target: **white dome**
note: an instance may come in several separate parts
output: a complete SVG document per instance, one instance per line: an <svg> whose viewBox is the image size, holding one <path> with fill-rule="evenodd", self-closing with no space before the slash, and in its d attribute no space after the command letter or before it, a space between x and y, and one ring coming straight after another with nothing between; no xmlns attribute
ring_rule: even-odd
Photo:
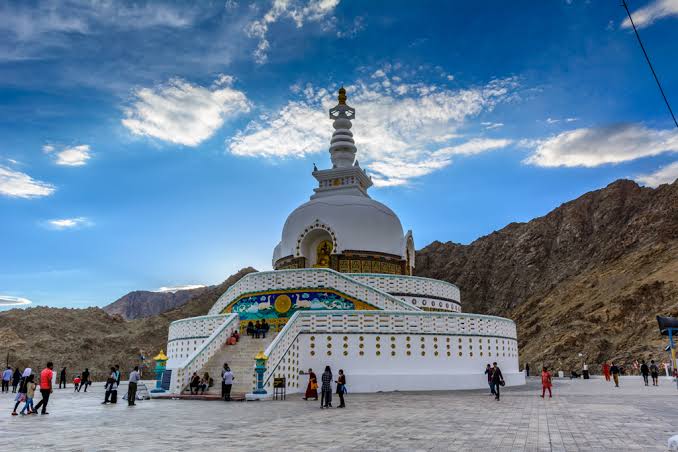
<svg viewBox="0 0 678 452"><path fill-rule="evenodd" d="M404 257L406 241L400 220L393 211L386 206L366 196L338 195L315 198L295 209L286 220L283 230L281 242L276 246L273 256L273 265L280 258L291 256L299 256L304 254L299 247L303 238L312 230L324 230L332 234L336 244L333 253L341 253L346 250L365 251L388 254Z"/></svg>

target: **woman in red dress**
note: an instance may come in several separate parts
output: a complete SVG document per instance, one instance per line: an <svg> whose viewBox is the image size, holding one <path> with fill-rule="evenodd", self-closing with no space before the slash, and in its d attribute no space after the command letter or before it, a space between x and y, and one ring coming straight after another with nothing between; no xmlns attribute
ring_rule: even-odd
<svg viewBox="0 0 678 452"><path fill-rule="evenodd" d="M312 399L316 401L318 400L318 386L316 374L310 369L308 370L309 380L308 385L305 394L304 400Z"/></svg>
<svg viewBox="0 0 678 452"><path fill-rule="evenodd" d="M608 363L606 362L605 361L602 367L603 373L606 381L610 382L610 367Z"/></svg>
<svg viewBox="0 0 678 452"><path fill-rule="evenodd" d="M548 390L550 399L552 396L551 388L552 386L552 377L546 366L544 366L542 370L541 376L542 384L542 393L541 397L544 398L546 390Z"/></svg>

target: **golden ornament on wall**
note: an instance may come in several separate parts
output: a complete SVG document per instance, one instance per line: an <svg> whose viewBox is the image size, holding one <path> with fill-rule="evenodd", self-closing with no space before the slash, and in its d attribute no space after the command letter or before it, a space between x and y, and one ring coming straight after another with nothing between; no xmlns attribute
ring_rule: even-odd
<svg viewBox="0 0 678 452"><path fill-rule="evenodd" d="M278 313L283 314L287 312L291 309L292 302L289 296L282 294L275 299L274 305L275 309Z"/></svg>

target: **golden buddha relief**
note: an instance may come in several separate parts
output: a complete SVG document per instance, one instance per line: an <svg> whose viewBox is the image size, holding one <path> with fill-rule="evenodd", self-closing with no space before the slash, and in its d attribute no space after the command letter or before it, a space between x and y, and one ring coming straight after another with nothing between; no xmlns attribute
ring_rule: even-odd
<svg viewBox="0 0 678 452"><path fill-rule="evenodd" d="M322 240L318 245L316 251L316 264L313 266L316 268L329 268L330 262L330 255L333 249L332 241L326 240Z"/></svg>

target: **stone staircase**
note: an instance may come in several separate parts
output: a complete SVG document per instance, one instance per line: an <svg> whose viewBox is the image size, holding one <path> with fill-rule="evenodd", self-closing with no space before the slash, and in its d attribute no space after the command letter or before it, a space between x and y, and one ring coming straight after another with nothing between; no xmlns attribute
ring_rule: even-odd
<svg viewBox="0 0 678 452"><path fill-rule="evenodd" d="M234 398L238 398L246 393L252 392L255 383L254 366L255 362L254 357L260 351L264 351L273 340L277 333L270 332L265 339L255 339L245 335L241 336L239 342L234 345L225 345L213 356L208 361L206 365L199 373L201 377L206 371L214 380L214 384L205 394L211 396L221 396L221 373L224 363L228 364L235 377L231 393ZM182 394L189 394L190 390L186 387Z"/></svg>

